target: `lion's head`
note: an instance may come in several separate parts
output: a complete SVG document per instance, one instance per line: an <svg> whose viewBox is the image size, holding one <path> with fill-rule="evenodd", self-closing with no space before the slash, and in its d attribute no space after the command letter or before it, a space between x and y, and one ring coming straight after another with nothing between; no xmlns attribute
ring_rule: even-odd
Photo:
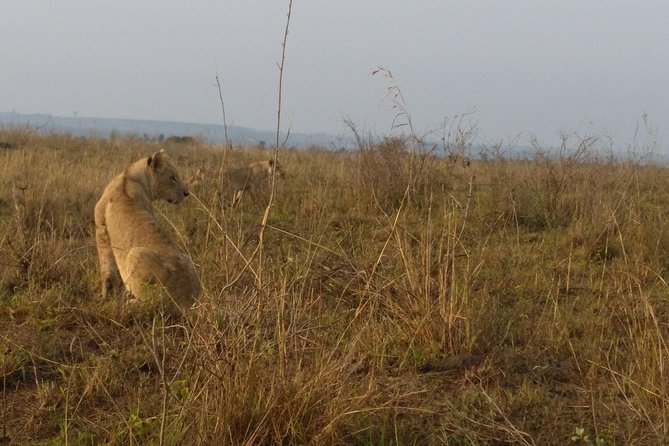
<svg viewBox="0 0 669 446"><path fill-rule="evenodd" d="M274 159L269 159L267 162L267 172L268 176L272 176L272 171L274 171L275 176L279 177L280 178L284 178L285 176L285 172L278 160L275 161Z"/></svg>
<svg viewBox="0 0 669 446"><path fill-rule="evenodd" d="M162 150L153 154L147 161L148 168L147 174L153 200L163 199L173 204L178 204L190 194L187 186L180 178L176 169L169 161L166 154Z"/></svg>

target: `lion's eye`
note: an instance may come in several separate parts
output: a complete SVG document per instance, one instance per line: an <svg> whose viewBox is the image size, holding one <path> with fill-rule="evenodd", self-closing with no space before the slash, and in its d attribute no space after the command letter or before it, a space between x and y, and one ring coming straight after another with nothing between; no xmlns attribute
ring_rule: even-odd
<svg viewBox="0 0 669 446"><path fill-rule="evenodd" d="M176 176L173 175L169 178L172 180L170 181L177 182L177 180Z"/></svg>

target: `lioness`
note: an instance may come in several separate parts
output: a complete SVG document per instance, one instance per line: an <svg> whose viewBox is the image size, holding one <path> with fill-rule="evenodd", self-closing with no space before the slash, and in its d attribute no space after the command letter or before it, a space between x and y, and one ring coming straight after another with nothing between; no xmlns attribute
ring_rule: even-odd
<svg viewBox="0 0 669 446"><path fill-rule="evenodd" d="M237 206L240 202L244 193L248 192L253 196L262 189L268 187L273 173L277 178L281 178L285 177L285 173L279 162L272 159L265 161L259 161L249 164L247 168L234 169L227 173L229 183L233 185L234 191L232 202L233 207Z"/></svg>
<svg viewBox="0 0 669 446"><path fill-rule="evenodd" d="M259 161L251 163L248 167L249 175L253 177L260 178L270 178L273 172L277 176L281 178L285 177L285 173L279 162L272 159L265 161Z"/></svg>
<svg viewBox="0 0 669 446"><path fill-rule="evenodd" d="M188 188L180 179L176 170L162 150L149 157L136 161L109 183L95 207L96 241L100 266L102 295L108 297L120 278L134 299L141 300L152 293L146 285L155 285L166 291L168 297L182 309L189 308L200 292L200 283L194 266L189 257L172 242L170 238L159 226L152 204L154 200L164 199L173 204L179 203L189 195Z"/></svg>

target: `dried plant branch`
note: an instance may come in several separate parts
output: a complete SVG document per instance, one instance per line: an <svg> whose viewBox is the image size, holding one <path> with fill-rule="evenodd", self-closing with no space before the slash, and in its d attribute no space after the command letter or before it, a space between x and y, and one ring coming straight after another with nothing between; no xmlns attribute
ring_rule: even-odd
<svg viewBox="0 0 669 446"><path fill-rule="evenodd" d="M281 115L282 107L283 81L286 47L289 30L292 11L292 0L289 0L286 22L282 44L281 58L278 66L279 70L278 95L277 116L276 138L273 156L274 162L277 163L280 146ZM257 272L258 280L258 287L262 289L263 260L264 238L265 229L274 200L276 187L276 170L272 169L271 184L269 199L263 215L259 230L257 250L259 254L258 259L258 268Z"/></svg>

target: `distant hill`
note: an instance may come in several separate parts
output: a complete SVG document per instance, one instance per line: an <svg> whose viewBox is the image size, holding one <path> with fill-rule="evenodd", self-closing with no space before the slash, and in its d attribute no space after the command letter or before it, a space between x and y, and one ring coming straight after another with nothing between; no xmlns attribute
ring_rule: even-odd
<svg viewBox="0 0 669 446"><path fill-rule="evenodd" d="M0 128L28 128L44 134L57 133L68 133L75 136L108 138L113 135L137 137L154 140L166 139L170 137L185 137L200 138L209 143L222 145L225 141L225 128L219 124L202 124L164 121L79 117L59 117L46 114L24 114L13 112L0 112ZM338 136L320 133L316 134L290 133L284 147L303 149L316 146L330 150L347 149L356 149L356 143L353 135ZM275 132L258 130L239 126L228 126L228 136L234 146L248 146L264 144L268 147L272 147L276 139ZM642 163L660 162L665 163L669 162L669 156L661 153L631 153L626 150L609 150L605 153L598 153L605 158L627 159ZM535 157L537 150L526 145L512 148L504 154L505 158L531 159ZM468 150L468 156L472 159L487 159L490 148L480 144L475 144ZM555 147L542 148L544 156L564 156ZM444 155L445 151L441 149L433 153L437 155ZM437 146L440 144L427 142L426 147ZM286 137L284 133L281 138L282 143Z"/></svg>
<svg viewBox="0 0 669 446"><path fill-rule="evenodd" d="M163 121L78 117L60 117L44 114L24 114L12 112L0 112L0 128L30 128L42 133L68 133L76 136L89 137L94 136L106 138L114 134L123 136L132 135L149 139L156 139L167 138L171 136L187 136L202 139L210 143L221 144L225 142L225 130L223 125L217 124L203 124ZM310 134L290 133L285 146L303 148L314 146L318 146L330 149L337 149L350 143L350 139L326 134ZM228 126L227 133L233 145L254 145L264 142L271 147L277 138L275 132L258 130L237 126ZM281 141L285 140L285 135L281 135Z"/></svg>

